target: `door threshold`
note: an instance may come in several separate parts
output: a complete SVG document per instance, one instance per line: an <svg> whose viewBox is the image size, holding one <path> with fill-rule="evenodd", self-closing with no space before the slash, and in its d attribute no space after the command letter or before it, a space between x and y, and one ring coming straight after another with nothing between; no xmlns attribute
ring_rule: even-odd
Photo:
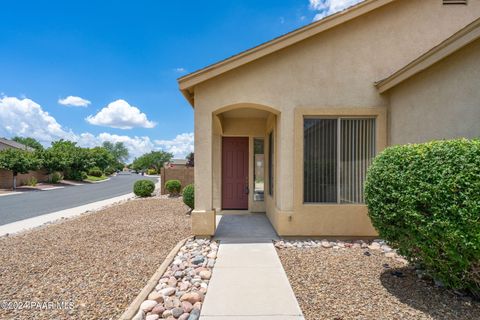
<svg viewBox="0 0 480 320"><path fill-rule="evenodd" d="M223 209L217 213L219 214L217 215L244 215L251 214L250 210L246 209L248 210L229 209Z"/></svg>

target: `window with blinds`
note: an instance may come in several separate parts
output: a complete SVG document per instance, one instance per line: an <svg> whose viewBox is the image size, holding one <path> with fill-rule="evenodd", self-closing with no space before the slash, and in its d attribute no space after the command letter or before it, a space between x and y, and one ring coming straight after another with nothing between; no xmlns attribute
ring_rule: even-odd
<svg viewBox="0 0 480 320"><path fill-rule="evenodd" d="M375 119L371 118L304 118L304 203L364 203L364 184L367 170L375 155Z"/></svg>

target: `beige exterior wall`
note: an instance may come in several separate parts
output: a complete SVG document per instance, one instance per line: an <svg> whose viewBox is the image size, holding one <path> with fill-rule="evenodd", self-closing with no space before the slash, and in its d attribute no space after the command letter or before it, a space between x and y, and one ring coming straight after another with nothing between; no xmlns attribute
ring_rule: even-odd
<svg viewBox="0 0 480 320"><path fill-rule="evenodd" d="M220 179L214 170L221 165L220 151L221 131L217 131L220 120L214 117L223 110L251 104L259 108L269 108L275 115L275 196L271 200L266 191L266 212L278 233L282 235L295 235L374 236L375 232L366 217L366 206L330 206L317 207L299 206L298 191L292 192L298 173L296 166L304 161L294 150L299 146L295 139L295 109L309 109L317 111L374 108L387 109L389 100L387 95L380 95L372 83L388 76L480 16L480 1L469 1L469 6L443 6L441 0L403 0L394 2L363 16L202 83L195 87L195 138L196 166L195 170L196 194L195 204L197 212L208 212L220 206L219 199L221 192ZM232 123L227 127L239 134L234 128L241 129L246 127Z"/></svg>
<svg viewBox="0 0 480 320"><path fill-rule="evenodd" d="M462 137L475 138L480 136L480 40L477 40L459 51L390 90L389 94L391 99L390 112L390 144L418 143L437 139L448 139Z"/></svg>

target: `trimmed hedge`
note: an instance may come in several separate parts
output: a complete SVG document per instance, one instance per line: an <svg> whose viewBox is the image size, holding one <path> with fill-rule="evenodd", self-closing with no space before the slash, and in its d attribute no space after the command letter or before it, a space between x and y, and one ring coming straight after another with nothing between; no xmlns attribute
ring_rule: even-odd
<svg viewBox="0 0 480 320"><path fill-rule="evenodd" d="M96 177L100 177L104 174L103 173L101 169L97 167L94 167L90 169L89 168L88 175Z"/></svg>
<svg viewBox="0 0 480 320"><path fill-rule="evenodd" d="M181 184L179 180L167 180L165 184L165 189L172 195L177 195L180 193L181 189Z"/></svg>
<svg viewBox="0 0 480 320"><path fill-rule="evenodd" d="M183 188L183 202L192 209L194 208L194 185L192 184L190 184Z"/></svg>
<svg viewBox="0 0 480 320"><path fill-rule="evenodd" d="M158 172L154 169L148 169L147 172L148 175L156 175L157 173Z"/></svg>
<svg viewBox="0 0 480 320"><path fill-rule="evenodd" d="M133 190L135 195L142 197L147 197L151 196L151 195L155 189L155 184L150 180L139 180L135 182Z"/></svg>
<svg viewBox="0 0 480 320"><path fill-rule="evenodd" d="M442 282L445 286L456 289L465 289L478 296L480 292L480 140L459 139L448 141L437 141L421 144L390 147L377 157L368 171L365 193L370 217L379 234L413 263L420 263L432 277Z"/></svg>

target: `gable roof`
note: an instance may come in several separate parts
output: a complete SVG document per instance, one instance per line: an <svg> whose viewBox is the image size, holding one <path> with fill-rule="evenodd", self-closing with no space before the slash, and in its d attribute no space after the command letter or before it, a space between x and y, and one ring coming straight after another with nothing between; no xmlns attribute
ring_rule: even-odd
<svg viewBox="0 0 480 320"><path fill-rule="evenodd" d="M34 149L23 144L15 141L6 139L4 138L0 138L0 144L3 144L8 146L12 148L20 149L22 150L33 151Z"/></svg>
<svg viewBox="0 0 480 320"><path fill-rule="evenodd" d="M476 40L480 38L480 19L477 19L456 33L405 66L388 77L375 83L376 88L382 93L394 87L404 81L423 71Z"/></svg>
<svg viewBox="0 0 480 320"><path fill-rule="evenodd" d="M236 68L275 52L313 36L337 26L397 0L366 0L337 13L324 18L264 43L233 56L181 77L178 80L179 87L182 93L192 106L194 105L193 96L194 98L194 86L226 72Z"/></svg>

